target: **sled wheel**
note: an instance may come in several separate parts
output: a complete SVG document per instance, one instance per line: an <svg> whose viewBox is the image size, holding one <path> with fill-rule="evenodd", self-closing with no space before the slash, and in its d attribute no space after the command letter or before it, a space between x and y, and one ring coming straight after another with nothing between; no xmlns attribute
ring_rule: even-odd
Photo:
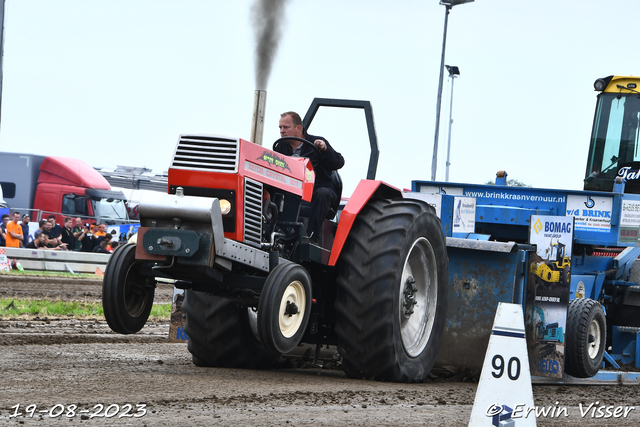
<svg viewBox="0 0 640 427"><path fill-rule="evenodd" d="M396 382L415 382L424 380L433 366L441 343L447 306L448 258L441 223L430 206L422 202L413 200L378 200L369 202L356 219L340 257L336 305L336 330L339 340L338 351L342 357L344 370L349 376Z"/></svg>
<svg viewBox="0 0 640 427"><path fill-rule="evenodd" d="M250 307L240 306L228 299L215 296L211 294L189 290L185 290L185 297L182 307L185 314L185 323L184 330L189 339L187 347L192 356L193 363L198 366L209 367L241 368L254 369L267 369L273 367L280 355L267 351L260 343L252 331L250 314L254 313Z"/></svg>
<svg viewBox="0 0 640 427"><path fill-rule="evenodd" d="M280 353L287 353L293 350L299 343L305 331L311 311L311 279L305 268L297 264L286 263L276 266L268 276L263 288L258 307L257 319L258 333L261 343L270 351Z"/></svg>
<svg viewBox="0 0 640 427"><path fill-rule="evenodd" d="M601 367L604 355L606 339L606 322L603 308L598 302L588 298L578 298L569 302L567 321L567 329L565 347L565 372L573 377L584 378L593 377Z"/></svg>
<svg viewBox="0 0 640 427"><path fill-rule="evenodd" d="M108 324L113 331L123 334L132 334L141 330L148 319L153 303L155 288L155 278L140 275L142 263L135 260L135 244L125 244L113 253L106 267L103 280L102 299L104 314Z"/></svg>

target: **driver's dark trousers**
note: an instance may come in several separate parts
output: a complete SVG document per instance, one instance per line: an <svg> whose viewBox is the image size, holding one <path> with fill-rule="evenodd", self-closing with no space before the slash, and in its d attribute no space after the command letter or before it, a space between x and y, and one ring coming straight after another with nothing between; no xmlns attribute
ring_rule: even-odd
<svg viewBox="0 0 640 427"><path fill-rule="evenodd" d="M319 233L321 226L331 207L337 200L337 196L333 189L326 187L322 187L314 190L310 204L309 220L308 225L307 235L312 237L315 239L320 238Z"/></svg>

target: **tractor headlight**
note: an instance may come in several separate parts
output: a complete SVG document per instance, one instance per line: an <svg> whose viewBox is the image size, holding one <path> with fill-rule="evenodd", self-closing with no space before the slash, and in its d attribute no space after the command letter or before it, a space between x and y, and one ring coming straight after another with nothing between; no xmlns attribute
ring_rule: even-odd
<svg viewBox="0 0 640 427"><path fill-rule="evenodd" d="M221 214L223 215L227 215L231 210L231 204L228 200L224 199L220 199L219 202L220 202Z"/></svg>

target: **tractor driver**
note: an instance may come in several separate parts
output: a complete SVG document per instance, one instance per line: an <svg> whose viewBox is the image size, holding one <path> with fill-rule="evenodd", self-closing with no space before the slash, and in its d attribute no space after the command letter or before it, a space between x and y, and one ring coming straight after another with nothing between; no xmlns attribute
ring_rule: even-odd
<svg viewBox="0 0 640 427"><path fill-rule="evenodd" d="M309 158L314 165L315 177L315 183L310 208L310 213L307 233L313 243L318 242L320 228L332 205L338 202L338 197L332 186L331 177L332 171L342 168L345 162L343 156L332 148L328 141L324 137L310 135L303 129L301 117L296 112L286 112L280 115L279 128L281 137L296 137L304 139L311 144L307 144L297 140L286 140L273 149L282 154L289 156ZM323 154L322 159L310 145L314 145Z"/></svg>

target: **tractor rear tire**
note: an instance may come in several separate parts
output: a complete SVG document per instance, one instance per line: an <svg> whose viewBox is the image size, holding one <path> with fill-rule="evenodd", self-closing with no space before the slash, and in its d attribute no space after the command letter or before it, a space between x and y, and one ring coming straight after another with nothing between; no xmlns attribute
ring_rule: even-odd
<svg viewBox="0 0 640 427"><path fill-rule="evenodd" d="M117 249L111 257L106 267L103 280L102 297L103 311L108 324L113 331L122 334L134 334L141 330L148 319L153 304L155 289L155 278L140 275L141 262L135 259L136 244L125 244Z"/></svg>
<svg viewBox="0 0 640 427"><path fill-rule="evenodd" d="M344 371L351 377L398 382L419 382L425 379L433 366L441 344L447 307L448 279L448 258L445 239L440 221L432 207L421 201L404 199L394 200L374 199L365 206L356 219L340 256L336 305L336 331L339 341L338 348Z"/></svg>
<svg viewBox="0 0 640 427"><path fill-rule="evenodd" d="M568 306L566 339L565 344L565 373L578 378L585 378L594 377L601 367L604 355L606 340L606 320L603 308L597 301L587 298L578 298L571 301Z"/></svg>
<svg viewBox="0 0 640 427"><path fill-rule="evenodd" d="M205 367L213 367L259 369L269 369L276 363L280 355L267 351L260 343L252 330L249 312L250 308L240 306L228 299L218 297L208 293L191 290L185 290L185 297L182 308L185 313L185 332L188 337L188 349L192 356L193 363L198 366Z"/></svg>

